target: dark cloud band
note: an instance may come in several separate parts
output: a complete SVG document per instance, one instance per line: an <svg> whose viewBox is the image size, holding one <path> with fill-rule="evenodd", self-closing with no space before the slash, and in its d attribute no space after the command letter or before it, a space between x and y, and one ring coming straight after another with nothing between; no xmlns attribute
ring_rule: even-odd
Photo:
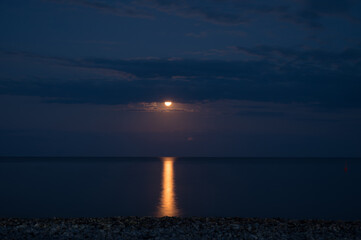
<svg viewBox="0 0 361 240"><path fill-rule="evenodd" d="M234 100L264 101L286 103L294 102L331 107L361 107L361 98L358 92L361 87L360 77L361 73L361 52L356 49L350 49L337 53L333 52L287 49L264 46L253 48L237 48L240 54L246 54L255 56L259 59L240 61L203 60L194 60L180 59L176 60L160 59L119 60L103 59L74 59L47 57L32 54L20 53L5 53L20 57L68 67L83 71L99 72L99 77L95 79L82 78L77 80L67 79L57 79L51 76L47 79L29 78L25 80L17 79L1 79L0 84L0 94L34 96L40 96L51 102L104 104L125 104L135 102L146 102L163 101L166 97L181 102L210 101L227 99Z"/></svg>

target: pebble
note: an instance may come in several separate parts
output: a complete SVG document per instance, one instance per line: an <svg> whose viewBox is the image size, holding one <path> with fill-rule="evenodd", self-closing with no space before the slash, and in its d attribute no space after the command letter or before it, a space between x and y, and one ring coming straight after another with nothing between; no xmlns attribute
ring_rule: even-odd
<svg viewBox="0 0 361 240"><path fill-rule="evenodd" d="M111 218L74 218L30 219L8 218L0 218L0 239L4 240L17 239L55 239L59 240L68 239L140 239L172 239L176 240L191 239L236 239L257 240L290 239L361 239L361 221L340 221L306 220L268 219L254 218L224 218L208 217L204 218L198 217L165 217L161 218L151 217L113 217Z"/></svg>

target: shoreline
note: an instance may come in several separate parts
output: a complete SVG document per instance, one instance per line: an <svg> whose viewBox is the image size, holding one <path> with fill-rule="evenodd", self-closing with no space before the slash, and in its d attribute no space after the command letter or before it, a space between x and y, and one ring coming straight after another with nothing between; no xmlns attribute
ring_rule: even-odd
<svg viewBox="0 0 361 240"><path fill-rule="evenodd" d="M0 218L0 239L117 239L250 239L254 240L259 239L338 239L361 239L361 221L305 220L298 220L275 218L204 217L164 217L160 218L154 217L108 217L106 218Z"/></svg>

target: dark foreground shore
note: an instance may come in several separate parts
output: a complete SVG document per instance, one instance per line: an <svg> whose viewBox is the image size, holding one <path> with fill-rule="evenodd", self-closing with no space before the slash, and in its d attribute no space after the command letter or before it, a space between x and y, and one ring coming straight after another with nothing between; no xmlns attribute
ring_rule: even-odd
<svg viewBox="0 0 361 240"><path fill-rule="evenodd" d="M113 218L80 218L64 219L60 218L44 219L27 219L5 218L0 219L0 239L4 240L7 239L248 239L252 240L287 239L313 239L317 240L326 239L361 239L361 221L348 222L338 221L304 220L262 219L240 218L208 218L204 217L200 218L196 217L189 218L167 217L160 218L150 217L115 217Z"/></svg>

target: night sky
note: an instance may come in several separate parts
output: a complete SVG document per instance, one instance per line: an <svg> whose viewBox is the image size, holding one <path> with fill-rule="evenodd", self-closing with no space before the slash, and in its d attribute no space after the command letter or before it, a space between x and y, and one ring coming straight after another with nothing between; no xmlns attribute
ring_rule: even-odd
<svg viewBox="0 0 361 240"><path fill-rule="evenodd" d="M238 0L123 0L2 0L0 7L0 156L227 156L250 157L361 157L361 0L268 0L264 1ZM167 99L174 104L168 108L163 105Z"/></svg>

